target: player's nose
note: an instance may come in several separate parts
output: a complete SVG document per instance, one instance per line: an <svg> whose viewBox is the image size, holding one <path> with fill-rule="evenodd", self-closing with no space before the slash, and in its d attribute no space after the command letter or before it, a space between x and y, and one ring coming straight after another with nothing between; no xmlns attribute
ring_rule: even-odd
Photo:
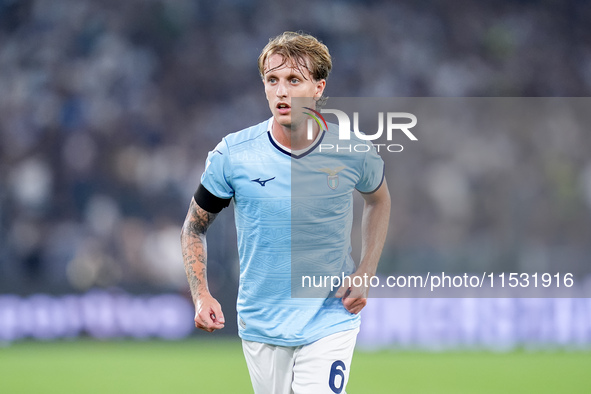
<svg viewBox="0 0 591 394"><path fill-rule="evenodd" d="M277 97L286 97L288 93L288 90L285 84L280 82L277 85L276 93Z"/></svg>

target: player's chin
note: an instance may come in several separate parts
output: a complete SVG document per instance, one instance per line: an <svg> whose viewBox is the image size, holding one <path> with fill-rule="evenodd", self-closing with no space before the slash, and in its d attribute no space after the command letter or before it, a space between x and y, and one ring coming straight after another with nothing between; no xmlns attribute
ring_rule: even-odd
<svg viewBox="0 0 591 394"><path fill-rule="evenodd" d="M289 127L291 127L292 121L291 116L289 115L284 115L276 113L274 115L276 122L282 126Z"/></svg>

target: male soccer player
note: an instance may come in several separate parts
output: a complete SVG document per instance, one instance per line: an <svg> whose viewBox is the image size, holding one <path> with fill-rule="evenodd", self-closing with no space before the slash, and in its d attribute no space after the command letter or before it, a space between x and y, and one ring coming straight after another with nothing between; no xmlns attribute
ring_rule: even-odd
<svg viewBox="0 0 591 394"><path fill-rule="evenodd" d="M353 286L355 280L345 281L339 289L324 288L307 293L304 284L294 273L345 274L351 278L374 276L387 231L391 201L384 177L384 164L372 145L352 135L348 143L365 144L367 149L322 151L321 146L338 146L338 126L331 124L327 129L321 122L313 123L312 136L308 132L309 115L323 95L332 62L327 47L310 35L287 32L270 40L260 55L258 63L272 117L259 124L226 136L208 156L201 182L191 202L181 235L184 262L196 311L195 326L210 332L224 327L224 316L220 305L208 290L206 275L206 231L218 213L234 199L240 266L240 280L237 306L240 338L255 393L344 393L360 322L359 313L367 303L367 286ZM357 268L350 255L350 238L352 222L352 195L355 189L361 192L365 201L362 222L362 256Z"/></svg>

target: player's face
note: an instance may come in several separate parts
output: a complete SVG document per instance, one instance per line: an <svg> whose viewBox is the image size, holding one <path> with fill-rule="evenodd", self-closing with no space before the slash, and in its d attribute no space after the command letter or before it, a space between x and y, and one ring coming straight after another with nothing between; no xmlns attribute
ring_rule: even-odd
<svg viewBox="0 0 591 394"><path fill-rule="evenodd" d="M309 103L304 103L303 107L315 108L315 101L321 97L326 83L325 80L315 81L307 68L302 66L296 66L289 60L285 62L282 56L276 54L270 56L265 64L263 80L267 99L272 113L276 121L281 125L286 127L295 128L301 124L307 117L303 112L303 108L298 109L292 108L292 98L297 97L306 98L310 98Z"/></svg>

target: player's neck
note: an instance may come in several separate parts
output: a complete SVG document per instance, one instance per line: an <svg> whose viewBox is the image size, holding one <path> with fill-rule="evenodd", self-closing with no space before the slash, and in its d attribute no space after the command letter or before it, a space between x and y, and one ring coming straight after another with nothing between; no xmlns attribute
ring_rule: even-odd
<svg viewBox="0 0 591 394"><path fill-rule="evenodd" d="M295 151L305 149L311 145L316 139L320 131L320 129L317 124L313 125L313 139L307 139L307 126L305 122L295 128L284 126L280 124L274 119L273 120L272 129L273 137L282 145L287 148Z"/></svg>

